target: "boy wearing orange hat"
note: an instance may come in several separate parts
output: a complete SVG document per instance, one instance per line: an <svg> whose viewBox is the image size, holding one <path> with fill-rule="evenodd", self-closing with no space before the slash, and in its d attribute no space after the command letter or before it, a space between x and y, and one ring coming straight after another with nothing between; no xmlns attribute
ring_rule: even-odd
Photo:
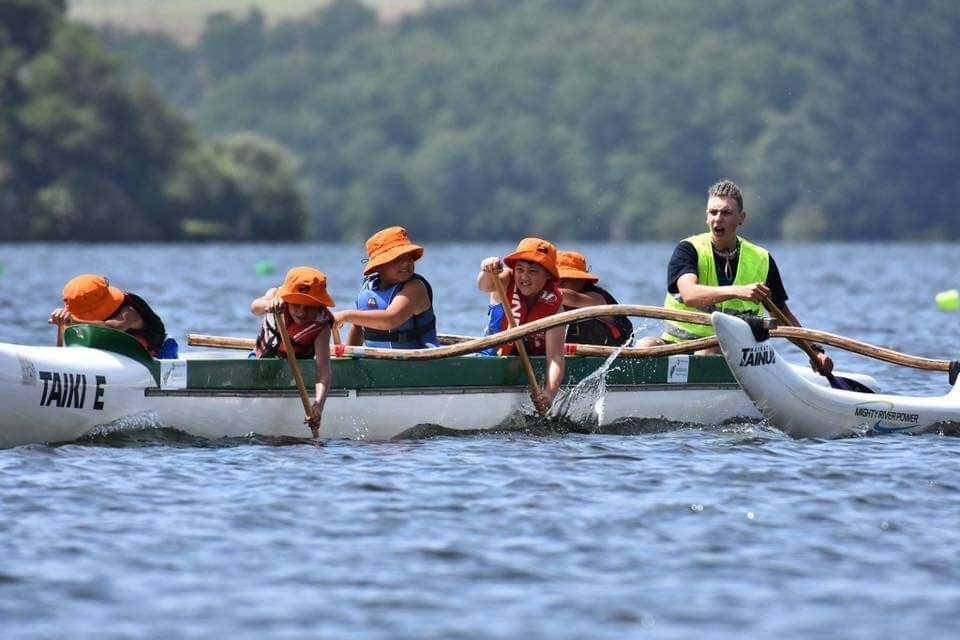
<svg viewBox="0 0 960 640"><path fill-rule="evenodd" d="M257 358L286 357L286 350L275 323L273 311L282 310L288 334L297 358L315 358L315 398L310 426L318 430L331 381L330 352L329 346L334 315L328 309L336 304L327 291L327 280L325 274L313 268L301 266L289 269L282 285L268 290L260 297L252 301L251 310L254 315L265 316L261 324L256 343L255 354Z"/></svg>
<svg viewBox="0 0 960 640"><path fill-rule="evenodd" d="M515 251L506 257L488 257L481 262L477 283L479 290L491 293L486 335L503 331L509 326L505 313L511 312L518 326L561 312L563 299L557 284L558 276L557 253L553 244L539 238L529 237L522 240ZM565 325L525 336L524 341L527 352L532 355L545 355L547 363L546 378L539 397L531 393L531 397L539 412L546 413L559 390L565 371L564 349ZM509 304L504 305L496 293L495 278L500 278ZM498 351L499 355L512 355L516 346L512 342L501 345Z"/></svg>
<svg viewBox="0 0 960 640"><path fill-rule="evenodd" d="M599 278L588 271L586 260L582 254L574 251L559 251L557 259L559 275L559 285L563 298L563 306L565 310L608 304L618 304L616 299L608 291L597 285ZM588 319L569 325L566 337L567 343L618 346L628 343L634 330L631 321L626 316L607 316Z"/></svg>
<svg viewBox="0 0 960 640"><path fill-rule="evenodd" d="M133 336L155 357L163 350L167 338L163 322L144 300L136 294L125 292L110 284L106 277L92 274L81 274L68 281L62 291L64 306L52 310L48 323L64 326L77 323L105 326L125 332Z"/></svg>
<svg viewBox="0 0 960 640"><path fill-rule="evenodd" d="M365 242L368 259L363 273L365 277L356 301L356 309L339 310L335 315L336 327L348 322L352 325L347 338L347 344L386 348L413 349L437 346L436 319L433 307L433 291L427 280L415 272L414 264L424 253L423 248L412 243L404 227L395 226L380 230Z"/></svg>

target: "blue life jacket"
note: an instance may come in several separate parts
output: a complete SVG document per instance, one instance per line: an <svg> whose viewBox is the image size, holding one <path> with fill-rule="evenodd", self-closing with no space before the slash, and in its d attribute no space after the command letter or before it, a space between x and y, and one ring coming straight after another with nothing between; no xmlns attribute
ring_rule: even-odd
<svg viewBox="0 0 960 640"><path fill-rule="evenodd" d="M385 348L410 349L433 347L438 345L436 333L436 321L432 304L433 300L432 287L421 275L414 274L409 282L415 279L422 281L426 287L431 304L429 308L422 313L414 315L405 322L389 331L383 331L366 327L362 328L365 346ZM357 298L357 310L385 310L406 283L399 283L384 289L379 288L379 275L375 273L364 280Z"/></svg>
<svg viewBox="0 0 960 640"><path fill-rule="evenodd" d="M177 359L179 354L179 347L177 341L171 337L166 337L162 344L161 349L157 352L156 359Z"/></svg>
<svg viewBox="0 0 960 640"><path fill-rule="evenodd" d="M487 322L483 332L483 336L488 336L501 332L504 319L504 312L502 304L498 303L488 303ZM496 356L499 347L489 347L478 352L479 355L492 356Z"/></svg>

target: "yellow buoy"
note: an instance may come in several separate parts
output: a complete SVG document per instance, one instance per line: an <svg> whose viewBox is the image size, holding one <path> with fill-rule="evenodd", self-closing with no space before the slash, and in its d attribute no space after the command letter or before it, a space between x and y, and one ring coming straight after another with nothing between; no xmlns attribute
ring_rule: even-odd
<svg viewBox="0 0 960 640"><path fill-rule="evenodd" d="M956 289L950 289L952 290L943 291L936 294L935 299L937 306L940 310L957 310L960 306L960 292Z"/></svg>

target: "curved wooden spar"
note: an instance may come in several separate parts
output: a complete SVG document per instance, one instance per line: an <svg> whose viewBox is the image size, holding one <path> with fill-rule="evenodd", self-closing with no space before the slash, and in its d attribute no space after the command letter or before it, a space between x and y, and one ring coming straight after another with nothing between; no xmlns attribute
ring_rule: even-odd
<svg viewBox="0 0 960 640"><path fill-rule="evenodd" d="M555 327L591 318L613 315L621 315L668 319L701 324L710 324L710 316L704 313L673 310L660 307L640 305L599 305L563 312L488 336L475 338L431 349L402 350L342 345L335 345L331 352L335 357L350 356L394 360L431 360L473 353L519 339L527 335ZM714 337L699 341L641 349L624 349L623 353L634 352L635 357L642 353L643 357L681 353L717 345ZM251 339L188 334L188 344L194 346L251 349L255 341ZM577 345L578 351L567 355L596 355L600 353L585 345ZM588 352L579 352L579 347L588 347Z"/></svg>

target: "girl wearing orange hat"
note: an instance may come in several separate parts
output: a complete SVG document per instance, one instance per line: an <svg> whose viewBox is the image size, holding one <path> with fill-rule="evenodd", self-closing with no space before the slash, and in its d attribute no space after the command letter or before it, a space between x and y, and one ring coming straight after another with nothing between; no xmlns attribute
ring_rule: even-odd
<svg viewBox="0 0 960 640"><path fill-rule="evenodd" d="M562 294L557 286L558 274L556 249L552 244L542 239L530 237L522 239L515 252L503 258L489 257L481 262L477 283L479 290L490 293L487 335L505 330L510 325L505 316L506 308L498 298L494 278L499 278L503 284L511 312L518 326L562 311ZM539 396L531 395L534 404L541 413L546 413L559 390L565 372L564 349L565 325L528 335L524 339L526 350L532 355L545 355L547 363L546 380ZM498 350L499 355L512 355L515 348L513 343L504 343Z"/></svg>
<svg viewBox="0 0 960 640"><path fill-rule="evenodd" d="M618 304L616 299L607 291L596 284L600 278L588 271L586 260L582 254L572 251L559 251L557 259L559 275L559 285L563 298L564 310L608 304ZM631 321L626 316L610 316L606 317L588 319L569 325L566 337L567 343L615 346L626 344L630 339L634 330Z"/></svg>
<svg viewBox="0 0 960 640"><path fill-rule="evenodd" d="M334 315L327 308L336 305L326 288L327 281L324 273L310 267L294 267L289 270L282 285L268 290L260 297L252 301L251 310L254 315L265 316L261 324L256 343L255 354L257 358L286 357L286 350L274 321L273 311L282 310L290 339L297 358L315 358L315 398L310 426L318 429L331 381L330 352L329 346Z"/></svg>
<svg viewBox="0 0 960 640"><path fill-rule="evenodd" d="M427 280L415 272L414 264L423 254L423 248L412 243L404 227L395 226L381 230L369 238L366 243L368 258L364 272L365 278L357 298L356 309L339 310L335 315L336 327L346 323L352 323L347 340L347 344L386 348L412 349L434 347L438 345L432 288Z"/></svg>
<svg viewBox="0 0 960 640"><path fill-rule="evenodd" d="M111 285L106 277L92 274L81 274L67 282L62 291L64 306L51 312L48 323L64 326L79 323L105 326L128 333L138 340L152 356L176 357L176 342L167 338L164 325L159 317L142 298L135 294L123 291Z"/></svg>

